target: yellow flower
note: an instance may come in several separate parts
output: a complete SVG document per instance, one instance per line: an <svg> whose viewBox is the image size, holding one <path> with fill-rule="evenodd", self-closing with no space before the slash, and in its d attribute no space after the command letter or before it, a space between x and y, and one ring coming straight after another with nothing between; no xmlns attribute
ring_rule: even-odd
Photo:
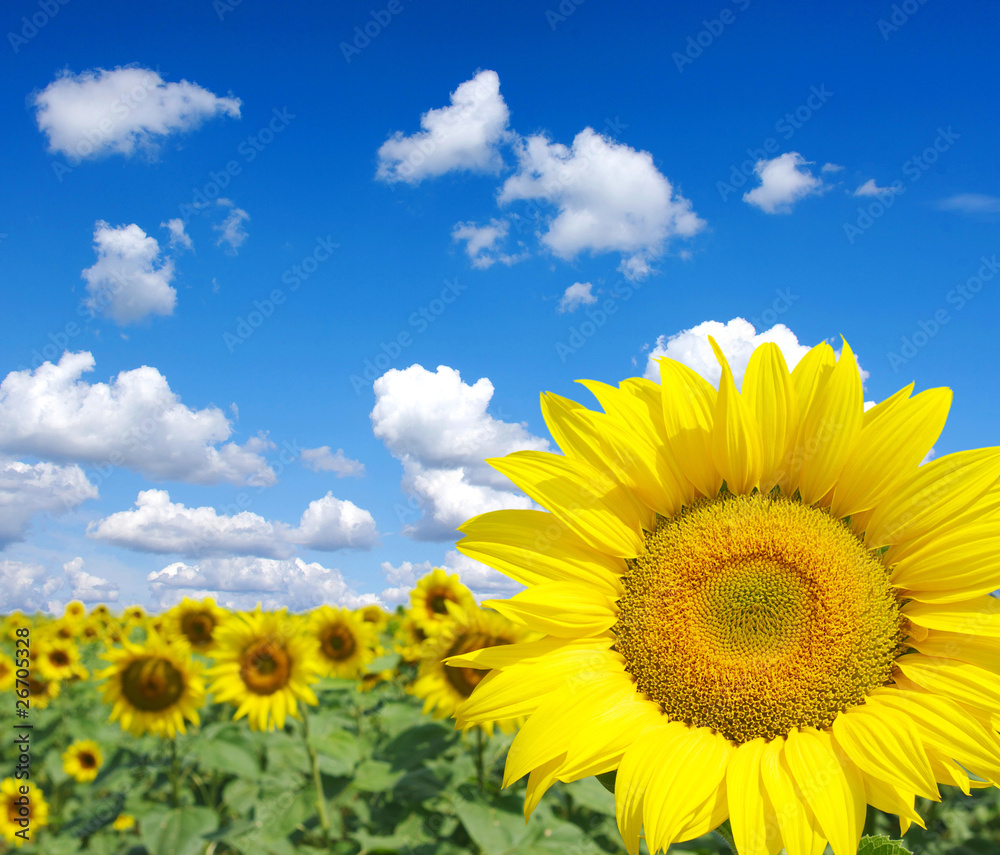
<svg viewBox="0 0 1000 855"><path fill-rule="evenodd" d="M374 627L346 608L334 608L323 606L309 614L308 631L317 646L317 659L320 673L326 676L353 678L359 676L367 664L374 658L377 641Z"/></svg>
<svg viewBox="0 0 1000 855"><path fill-rule="evenodd" d="M115 819L112 824L112 828L119 831L129 830L135 827L136 823L135 817L126 813L120 813Z"/></svg>
<svg viewBox="0 0 1000 855"><path fill-rule="evenodd" d="M353 612L364 621L372 624L375 628L376 632L380 632L388 626L391 615L377 604L371 604L360 608Z"/></svg>
<svg viewBox="0 0 1000 855"><path fill-rule="evenodd" d="M289 617L284 609L279 612L263 612L258 608L255 612L239 614L230 618L219 631L214 657L216 662L207 673L215 678L210 689L216 701L229 702L237 706L234 720L247 716L252 730L284 729L286 715L299 718L297 701L316 705L318 701L310 686L318 679L319 664L316 658L315 642L305 634L300 622Z"/></svg>
<svg viewBox="0 0 1000 855"><path fill-rule="evenodd" d="M119 720L122 728L138 736L148 732L161 737L173 737L177 732L186 733L186 721L198 725L200 721L198 711L204 700L205 691L200 665L191 659L189 648L179 640L167 642L152 631L142 643L136 643L123 638L122 647L109 650L102 656L112 664L96 675L105 681L101 687L104 701L113 705L109 721Z"/></svg>
<svg viewBox="0 0 1000 855"><path fill-rule="evenodd" d="M63 618L68 620L77 621L85 617L87 613L85 605L80 600L73 600L66 604L64 609Z"/></svg>
<svg viewBox="0 0 1000 855"><path fill-rule="evenodd" d="M16 632L19 629L31 629L33 625L32 619L18 610L4 617L3 622L3 634L8 640L13 640L17 637Z"/></svg>
<svg viewBox="0 0 1000 855"><path fill-rule="evenodd" d="M422 577L411 592L411 604L409 613L415 625L421 629L428 637L440 631L451 619L446 603L450 601L464 610L471 610L477 607L470 591L461 583L457 574L448 575L442 568L434 568L431 572Z"/></svg>
<svg viewBox="0 0 1000 855"><path fill-rule="evenodd" d="M6 778L0 784L0 831L7 843L18 847L28 842L34 842L38 829L48 824L48 815L49 809L41 790L29 781Z"/></svg>
<svg viewBox="0 0 1000 855"><path fill-rule="evenodd" d="M86 782L94 780L103 762L103 755L97 742L90 740L74 741L62 755L64 771L78 782Z"/></svg>
<svg viewBox="0 0 1000 855"><path fill-rule="evenodd" d="M28 679L28 691L31 708L44 709L48 707L50 703L60 695L60 681L41 679L33 668Z"/></svg>
<svg viewBox="0 0 1000 855"><path fill-rule="evenodd" d="M394 635L395 639L394 650L399 653L403 661L409 663L417 662L421 658L423 649L428 639L427 635L416 623L411 614L407 614L397 623Z"/></svg>
<svg viewBox="0 0 1000 855"><path fill-rule="evenodd" d="M74 640L64 640L55 634L39 639L33 664L40 676L47 680L66 680L71 679L80 667L80 654Z"/></svg>
<svg viewBox="0 0 1000 855"><path fill-rule="evenodd" d="M182 601L167 612L165 616L166 626L169 634L183 636L195 651L203 653L213 650L216 631L226 618L226 612L218 606L211 597L206 597L200 602L185 597Z"/></svg>
<svg viewBox="0 0 1000 855"><path fill-rule="evenodd" d="M460 726L517 715L530 716L509 750L506 784L529 772L526 811L530 812L549 784L617 770L615 793L618 824L630 853L637 851L642 827L651 853L702 834L729 818L740 855L819 852L828 840L836 855L855 853L868 804L900 816L901 824L921 823L913 797L939 798L938 782L970 788L969 773L1000 784L1000 745L993 731L1000 706L1000 603L988 594L1000 586L1000 448L959 451L920 465L942 430L952 398L949 389L932 389L911 397L912 385L865 412L858 366L846 342L838 361L826 343L811 350L790 374L778 347L768 343L754 350L739 393L728 365L713 340L722 371L718 390L680 362L660 359L661 384L632 378L615 387L587 381L604 413L551 394L542 397L547 425L566 456L521 451L490 462L549 512L517 510L486 513L465 524L459 549L529 586L525 592L491 606L546 638L451 658L452 664L494 669L457 713Z"/></svg>
<svg viewBox="0 0 1000 855"><path fill-rule="evenodd" d="M91 609L90 614L91 617L95 617L101 619L106 619L111 617L111 612L107 605L102 603L96 605Z"/></svg>
<svg viewBox="0 0 1000 855"><path fill-rule="evenodd" d="M385 669L380 671L371 673L364 673L358 679L356 687L359 692L366 693L371 691L378 685L383 682L390 681L396 675L394 669Z"/></svg>
<svg viewBox="0 0 1000 855"><path fill-rule="evenodd" d="M0 651L0 693L9 691L15 687L16 674L15 663L13 659Z"/></svg>
<svg viewBox="0 0 1000 855"><path fill-rule="evenodd" d="M538 633L531 633L497 613L477 608L465 612L452 606L452 622L427 642L419 664L417 678L407 691L424 700L423 713L441 719L454 715L457 708L467 700L490 670L462 665L445 664L448 657L459 656L483 649L509 645L539 637ZM518 716L506 720L478 722L479 726L488 734L492 733L495 722L503 732L510 732L522 721Z"/></svg>

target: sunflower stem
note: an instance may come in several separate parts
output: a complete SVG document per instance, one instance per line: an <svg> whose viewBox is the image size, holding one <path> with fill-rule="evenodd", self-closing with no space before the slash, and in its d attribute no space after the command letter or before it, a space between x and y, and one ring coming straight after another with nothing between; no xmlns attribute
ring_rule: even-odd
<svg viewBox="0 0 1000 855"><path fill-rule="evenodd" d="M484 745L483 732L481 728L477 726L476 729L476 756L475 754L478 786L481 793L484 793Z"/></svg>
<svg viewBox="0 0 1000 855"><path fill-rule="evenodd" d="M177 744L176 733L171 738L171 802L174 809L178 808L180 804L180 765Z"/></svg>
<svg viewBox="0 0 1000 855"><path fill-rule="evenodd" d="M730 822L728 819L722 822L713 832L722 838L734 853L738 852L735 841Z"/></svg>
<svg viewBox="0 0 1000 855"><path fill-rule="evenodd" d="M309 739L308 716L303 702L301 715L303 736L310 761L314 786L316 790L316 803L318 816L322 832L324 847L330 848L330 825L326 810L325 798L322 783L317 754Z"/></svg>

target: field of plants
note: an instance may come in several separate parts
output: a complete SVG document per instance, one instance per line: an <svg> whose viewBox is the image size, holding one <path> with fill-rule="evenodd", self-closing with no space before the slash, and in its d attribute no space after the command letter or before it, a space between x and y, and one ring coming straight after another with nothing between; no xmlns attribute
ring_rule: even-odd
<svg viewBox="0 0 1000 855"><path fill-rule="evenodd" d="M160 615L70 604L62 617L12 614L3 618L0 666L4 726L0 802L0 848L51 855L85 852L100 855L288 855L313 852L360 853L596 855L625 852L615 823L613 795L595 778L554 786L525 822L523 780L501 791L502 768L518 722L500 722L495 728L456 731L449 716L484 674L441 664L443 656L514 641L522 631L477 606L456 580L436 571L420 582L408 609L389 614L373 606L353 612L325 607L305 615L227 612L210 601L187 601ZM920 800L928 831L914 827L904 841L917 854L1000 852L1000 806L995 789L975 790L970 797L951 791L940 805ZM724 837L715 833L671 848L672 853L729 853ZM869 808L868 832L897 836L897 821Z"/></svg>

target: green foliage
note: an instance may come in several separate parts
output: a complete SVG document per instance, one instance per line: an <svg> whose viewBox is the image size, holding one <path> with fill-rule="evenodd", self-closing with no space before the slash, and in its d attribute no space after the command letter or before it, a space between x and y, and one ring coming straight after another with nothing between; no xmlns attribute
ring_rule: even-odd
<svg viewBox="0 0 1000 855"><path fill-rule="evenodd" d="M880 835L876 836L866 835L860 841L857 855L912 855L911 850L905 847L901 840L894 840Z"/></svg>

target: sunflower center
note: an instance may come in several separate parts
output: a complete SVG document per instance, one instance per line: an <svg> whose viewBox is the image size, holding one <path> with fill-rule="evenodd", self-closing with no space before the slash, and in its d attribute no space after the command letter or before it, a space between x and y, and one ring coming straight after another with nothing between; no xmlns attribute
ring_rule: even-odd
<svg viewBox="0 0 1000 855"><path fill-rule="evenodd" d="M70 658L65 651L57 650L49 652L49 660L52 665L59 667L64 667L70 665Z"/></svg>
<svg viewBox="0 0 1000 855"><path fill-rule="evenodd" d="M469 697L474 689L490 671L490 669L477 669L469 667L457 667L449 665L444 665L444 674L449 684L464 697ZM442 658L463 654L484 648L509 644L508 640L481 633L461 633Z"/></svg>
<svg viewBox="0 0 1000 855"><path fill-rule="evenodd" d="M132 706L142 711L161 711L177 703L184 691L184 679L182 673L168 660L156 656L140 657L132 662L125 669L121 677L122 693Z"/></svg>
<svg viewBox="0 0 1000 855"><path fill-rule="evenodd" d="M432 612L436 614L444 615L448 614L445 603L449 600L457 603L456 598L450 595L450 592L444 591L437 591L428 596L428 603Z"/></svg>
<svg viewBox="0 0 1000 855"><path fill-rule="evenodd" d="M349 659L356 650L356 643L353 635L347 627L340 625L334 625L327 628L321 635L321 647L324 654L331 660L342 661Z"/></svg>
<svg viewBox="0 0 1000 855"><path fill-rule="evenodd" d="M197 647L204 647L212 641L215 622L209 614L203 613L191 613L185 615L181 621L181 628L183 633L192 644Z"/></svg>
<svg viewBox="0 0 1000 855"><path fill-rule="evenodd" d="M639 689L658 702L669 719L712 728L737 743L787 734L793 727L826 727L843 710L862 703L869 691L888 682L908 629L886 570L843 523L825 512L786 498L756 495L701 501L672 519L659 518L656 530L647 534L644 554L628 562L615 643Z"/></svg>
<svg viewBox="0 0 1000 855"><path fill-rule="evenodd" d="M291 667L291 659L286 650L273 642L265 639L256 642L244 651L240 668L241 679L250 691L260 695L272 694L285 686L289 679Z"/></svg>
<svg viewBox="0 0 1000 855"><path fill-rule="evenodd" d="M78 761L82 768L87 769L93 769L98 765L95 757L92 753L84 751L79 754Z"/></svg>

